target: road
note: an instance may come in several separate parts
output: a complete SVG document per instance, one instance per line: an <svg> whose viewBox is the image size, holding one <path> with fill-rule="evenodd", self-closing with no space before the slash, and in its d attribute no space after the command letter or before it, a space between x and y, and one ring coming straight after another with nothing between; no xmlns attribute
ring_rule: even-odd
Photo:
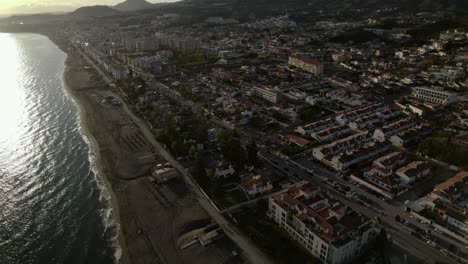
<svg viewBox="0 0 468 264"><path fill-rule="evenodd" d="M314 164L312 168L300 166L291 162L274 156L279 159L276 161L284 166L273 165L297 180L308 180L319 184L326 189L338 196L343 203L351 205L354 210L361 211L365 210L367 216L372 218L378 216L385 225L390 227L389 232L393 236L395 243L400 245L404 248L408 249L421 259L426 261L437 260L449 263L455 263L455 261L442 253L438 250L430 246L426 243L416 238L406 229L402 229L402 224L398 223L394 220L396 215L400 215L401 219L410 223L417 228L424 230L429 228L415 220L409 214L404 211L404 205L398 203L393 200L393 204L387 203L375 196L370 194L362 189L353 185L348 182L341 179L335 174L323 168L319 164ZM322 184L320 179L325 177L334 180L343 186L346 186L358 194L363 196L370 200L379 209L372 211L358 204L349 202L349 198L345 197L332 188L328 188L328 185ZM188 100L182 98L175 92L166 86L157 82L150 76L146 76L145 80L152 86L163 90L175 100L199 113L204 111L199 106ZM445 241L456 246L462 250L466 250L466 246L455 240L433 231L432 233L433 237L440 241ZM269 136L256 130L247 129L245 131L249 136L259 138L266 138L268 141L276 143L279 139L275 137ZM226 128L221 121L215 119L215 124ZM309 173L307 169L312 169L314 173ZM386 215L379 214L383 211ZM269 145L262 148L267 149Z"/></svg>
<svg viewBox="0 0 468 264"><path fill-rule="evenodd" d="M371 218L378 216L385 225L389 227L389 233L392 234L394 241L410 251L423 260L430 261L430 260L451 263L455 263L455 261L425 243L417 239L402 228L401 224L394 220L396 215L400 215L402 219L423 230L427 229L427 226L423 225L412 218L403 209L401 204L394 205L387 203L357 187L337 177L337 175L326 170L317 165L312 168L313 173L308 172L309 168L305 168L297 164L280 159L276 155L264 153L263 157L270 156L266 159L276 160L276 164L271 164L276 167L280 167L284 172L289 174L297 180L302 179L311 181L319 184L322 188L331 192L342 202L357 211L362 212ZM218 211L205 196L190 174L186 172L185 168L178 162L155 140L151 131L147 128L147 124L133 114L125 104L124 109L140 128L149 141L161 155L182 173L187 184L190 186L198 201L214 220L223 227L227 235L243 249L253 263L268 263L269 261L265 255L260 251L247 239L242 236ZM385 216L379 213L364 207L352 201L319 180L324 177L335 180L341 185L350 188L356 193L365 197L381 208L380 210L385 212ZM140 73L148 84L158 90L163 92L168 96L197 113L203 113L203 109L189 100L182 99L177 93L166 86L154 80L151 75ZM88 61L100 74L108 83L113 83L112 79L107 76L98 65L80 50L82 54ZM446 240L463 250L466 250L465 246L456 241L435 232L431 232L438 240ZM256 137L261 136L257 131L246 131L251 135Z"/></svg>
<svg viewBox="0 0 468 264"><path fill-rule="evenodd" d="M160 156L166 160L183 175L183 177L188 187L192 192L199 203L207 212L213 220L217 222L223 229L226 235L238 245L244 252L251 263L257 264L268 264L273 262L249 240L242 235L241 232L223 217L203 193L201 188L194 180L184 167L167 152L161 144L154 139L154 135L148 128L146 122L135 116L124 102L121 107L140 129L144 135L160 155ZM114 83L107 75L98 65L79 49L78 49L83 57L89 62L108 83ZM116 95L123 103L124 101Z"/></svg>
<svg viewBox="0 0 468 264"><path fill-rule="evenodd" d="M298 165L283 159L279 159L280 164L285 164L282 170L290 175L297 180L302 179L316 182L323 186L323 184L318 180L324 177L337 181L338 183L351 189L358 194L364 196L377 206L379 211L384 211L387 215L383 215L373 211L367 210L368 216L371 217L379 216L383 223L392 228L390 232L394 237L396 243L401 245L405 248L408 248L420 258L428 260L428 255L433 260L438 260L450 263L455 263L453 259L449 258L438 250L417 239L408 232L402 230L402 226L394 220L396 215L400 215L401 219L410 223L420 229L424 230L428 229L428 227L416 221L407 213L403 210L404 206L395 201L391 204L385 202L379 198L339 178L336 174L329 171L316 164L312 166L313 174L308 173L307 168ZM157 82L150 76L146 76L146 81L153 86L163 90L175 100L199 113L204 111L199 106L188 100L182 98L175 92L166 86ZM466 246L457 241L436 232L432 232L433 237L440 241L445 241L456 246L462 250L466 250ZM270 136L255 130L247 129L245 131L249 136L259 138L265 138L271 142L275 143L280 139ZM362 205L355 204L352 208L358 211L365 209ZM226 128L221 121L215 119L215 124ZM325 188L337 195L342 195L338 193L333 189ZM349 198L341 197L342 201L348 202ZM270 146L264 146L265 149ZM274 164L277 167L281 167Z"/></svg>

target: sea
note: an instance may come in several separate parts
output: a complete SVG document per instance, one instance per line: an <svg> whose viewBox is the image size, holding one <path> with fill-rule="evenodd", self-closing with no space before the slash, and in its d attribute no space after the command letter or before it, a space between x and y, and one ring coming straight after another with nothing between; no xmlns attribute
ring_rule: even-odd
<svg viewBox="0 0 468 264"><path fill-rule="evenodd" d="M118 226L113 219L110 198L101 179L97 176L92 148L80 125L80 111L75 101L66 91L63 78L66 55L45 36L34 34L8 34L0 33L0 260L0 264L117 263L121 253L117 242Z"/></svg>

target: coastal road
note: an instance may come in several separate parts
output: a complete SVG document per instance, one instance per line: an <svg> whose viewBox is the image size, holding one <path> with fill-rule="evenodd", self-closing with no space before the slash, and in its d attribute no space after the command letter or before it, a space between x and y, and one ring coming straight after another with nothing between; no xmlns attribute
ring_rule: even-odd
<svg viewBox="0 0 468 264"><path fill-rule="evenodd" d="M145 136L153 146L160 154L164 158L182 173L186 182L193 192L200 204L217 223L224 228L226 234L241 248L242 248L252 263L270 263L267 257L259 250L222 216L208 198L206 197L201 189L191 176L180 163L175 160L154 138L146 123L132 113L126 105L122 106L125 111L139 127ZM401 213L401 208L396 208L391 206L377 198L372 196L358 188L340 179L334 174L319 168L314 168L322 175L337 180L340 184L351 187L357 193L362 194L383 207L385 211L393 212L386 217L378 215L387 224L394 228L389 230L396 242L411 250L416 255L423 259L427 257L427 253L431 251L431 259L444 261L450 263L455 263L438 251L428 246L423 242L419 241L409 234L401 231L401 226L396 225L392 217L399 212L402 218L415 222L408 216ZM155 81L147 80L151 86L164 89L168 95L180 102L184 102L183 105L188 106L195 110L200 111L199 107L192 102L182 99L173 91L166 86ZM365 214L370 217L376 217L376 213L350 201L345 197L341 197L342 202L348 205L352 208L358 211L365 211ZM80 50L81 53L88 61L109 84L114 81L106 75L98 65ZM319 175L312 175L305 173L303 169L297 171L301 178L316 182ZM339 197L341 195L332 188L329 188L322 184L325 188L334 193ZM289 162L287 166L294 168L294 165Z"/></svg>
<svg viewBox="0 0 468 264"><path fill-rule="evenodd" d="M133 113L119 96L115 95L123 103L122 107L125 112L136 124L147 139L165 160L166 160L183 175L185 182L192 191L200 205L204 208L211 218L217 222L224 230L226 235L238 245L244 252L251 263L257 264L268 264L273 263L269 258L269 257L262 252L249 240L243 236L239 230L233 226L222 215L218 210L204 194L201 188L194 180L184 167L168 153L160 143L156 141L152 132L148 128L146 123L135 115ZM81 49L77 48L81 55L93 66L106 82L113 83L113 80L90 58L84 53ZM190 106L194 106L193 102Z"/></svg>

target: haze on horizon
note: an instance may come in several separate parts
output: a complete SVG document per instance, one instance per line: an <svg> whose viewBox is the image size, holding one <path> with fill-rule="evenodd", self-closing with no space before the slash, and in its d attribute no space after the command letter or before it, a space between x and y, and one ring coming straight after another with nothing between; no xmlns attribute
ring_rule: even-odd
<svg viewBox="0 0 468 264"><path fill-rule="evenodd" d="M125 0L0 0L0 15L19 14L47 13L58 12L66 12L71 11L82 6L95 5L107 5L112 6L124 1ZM151 3L166 2L174 2L178 0L146 0Z"/></svg>

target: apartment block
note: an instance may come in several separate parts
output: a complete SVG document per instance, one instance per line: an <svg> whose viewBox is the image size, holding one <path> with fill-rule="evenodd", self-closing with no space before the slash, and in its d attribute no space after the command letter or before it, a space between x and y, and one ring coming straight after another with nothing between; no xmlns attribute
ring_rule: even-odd
<svg viewBox="0 0 468 264"><path fill-rule="evenodd" d="M456 94L444 90L443 88L439 87L415 87L412 92L411 95L413 97L429 103L444 105L447 105L458 102L458 98Z"/></svg>
<svg viewBox="0 0 468 264"><path fill-rule="evenodd" d="M299 242L305 249L324 263L337 264L348 263L367 249L369 244L373 242L380 230L377 224L372 220L348 207L321 191L320 187L311 183L303 182L294 185L269 198L269 208L268 215L295 240Z"/></svg>
<svg viewBox="0 0 468 264"><path fill-rule="evenodd" d="M255 86L254 88L255 96L256 96L263 99L273 103L277 103L282 101L282 92L278 90L266 87L259 86Z"/></svg>
<svg viewBox="0 0 468 264"><path fill-rule="evenodd" d="M297 67L314 75L315 76L322 76L324 72L324 63L317 60L301 57L296 56L292 56L290 57L289 58L289 65L291 65Z"/></svg>

